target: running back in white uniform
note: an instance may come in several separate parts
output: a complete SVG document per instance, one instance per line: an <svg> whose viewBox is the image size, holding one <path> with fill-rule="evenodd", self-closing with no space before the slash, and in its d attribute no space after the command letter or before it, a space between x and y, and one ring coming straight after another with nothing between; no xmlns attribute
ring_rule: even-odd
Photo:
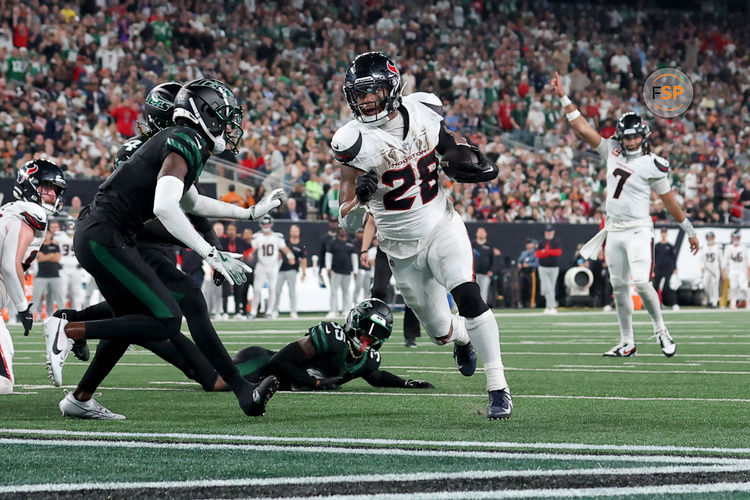
<svg viewBox="0 0 750 500"><path fill-rule="evenodd" d="M34 230L34 235L31 243L20 260L25 270L29 268L44 240L47 224L47 215L41 206L35 203L24 201L17 201L0 206L0 264L0 309L11 303L16 311L23 311L29 308L23 285L20 281L16 270L18 241L22 224L26 224ZM14 382L14 378L12 362L14 351L12 340L4 322L0 318L0 393L11 392Z"/></svg>
<svg viewBox="0 0 750 500"><path fill-rule="evenodd" d="M276 289L278 278L280 263L280 255L281 249L287 248L282 234L274 232L266 233L261 231L254 233L251 244L254 250L256 261L253 284L254 296L252 307L252 316L257 315L261 299L261 292L264 284L268 284L269 297L266 310L269 314L275 311Z"/></svg>
<svg viewBox="0 0 750 500"><path fill-rule="evenodd" d="M54 239L59 245L61 254L61 258L60 262L61 266L60 274L63 284L63 295L65 301L70 300L70 308L78 310L82 309L84 292L83 283L87 273L81 268L75 255L75 251L73 247L73 241L72 232L61 230L54 235Z"/></svg>
<svg viewBox="0 0 750 500"><path fill-rule="evenodd" d="M748 249L743 245L729 244L724 249L723 262L729 282L729 299L730 307L736 308L736 301L742 296L744 296L748 308L750 308L750 296L748 296Z"/></svg>
<svg viewBox="0 0 750 500"><path fill-rule="evenodd" d="M719 284L721 281L721 275L722 261L721 250L715 242L714 244L708 244L701 249L700 259L701 265L701 269L703 273L703 289L706 293L706 297L709 303L712 307L716 307L719 303Z"/></svg>

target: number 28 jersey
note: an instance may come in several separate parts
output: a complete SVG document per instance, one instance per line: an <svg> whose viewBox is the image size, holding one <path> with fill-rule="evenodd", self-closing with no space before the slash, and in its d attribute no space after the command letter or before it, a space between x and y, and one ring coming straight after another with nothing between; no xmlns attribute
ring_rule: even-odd
<svg viewBox="0 0 750 500"><path fill-rule="evenodd" d="M365 125L356 120L349 121L337 131L332 140L331 145L337 160L341 163L366 172L375 169L379 177L378 189L369 203L369 208L375 220L379 240L383 240L384 248L387 252L388 240L403 241L419 240L427 236L444 217L448 209L446 197L438 181L438 161L436 153L442 122L442 104L439 98L433 94L417 92L404 97L400 109L404 122L404 136L396 137L381 128Z"/></svg>
<svg viewBox="0 0 750 500"><path fill-rule="evenodd" d="M604 139L596 149L606 159L607 183L606 213L609 222L616 231L618 223L632 226L642 220L644 225L652 225L650 217L650 202L652 189L661 195L668 193L671 189L668 179L669 165L668 161L656 155L649 153L630 159L626 159L618 141L611 139Z"/></svg>

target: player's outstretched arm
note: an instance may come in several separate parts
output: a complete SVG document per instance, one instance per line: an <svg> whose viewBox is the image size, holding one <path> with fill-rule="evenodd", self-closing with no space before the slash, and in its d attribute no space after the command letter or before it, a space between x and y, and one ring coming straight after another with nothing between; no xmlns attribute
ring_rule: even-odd
<svg viewBox="0 0 750 500"><path fill-rule="evenodd" d="M268 370L283 382L300 387L306 387L316 390L333 390L338 389L342 379L341 377L328 377L321 379L316 378L308 374L305 367L308 361L317 355L311 338L307 336L290 343L269 359Z"/></svg>
<svg viewBox="0 0 750 500"><path fill-rule="evenodd" d="M690 245L691 252L693 255L697 254L699 247L699 242L694 228L691 222L685 215L679 206L672 191L659 195L663 202L664 206L688 236Z"/></svg>
<svg viewBox="0 0 750 500"><path fill-rule="evenodd" d="M363 375L363 379L369 383L372 387L390 387L397 388L420 389L431 389L435 387L429 382L418 380L404 379L387 371L377 369L370 373Z"/></svg>
<svg viewBox="0 0 750 500"><path fill-rule="evenodd" d="M580 112L565 93L563 87L562 80L559 73L555 72L555 77L550 81L549 86L555 94L559 98L565 112L567 120L579 136L592 147L597 148L603 139L600 134L592 127L589 124Z"/></svg>

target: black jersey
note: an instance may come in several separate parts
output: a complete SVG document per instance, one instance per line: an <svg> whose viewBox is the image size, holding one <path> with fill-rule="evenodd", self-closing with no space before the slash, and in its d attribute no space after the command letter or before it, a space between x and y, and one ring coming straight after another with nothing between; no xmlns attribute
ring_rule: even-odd
<svg viewBox="0 0 750 500"><path fill-rule="evenodd" d="M113 169L115 170L131 157L133 153L149 139L149 137L141 134L128 140L118 149L114 159Z"/></svg>
<svg viewBox="0 0 750 500"><path fill-rule="evenodd" d="M346 382L359 377L365 377L369 374L379 369L381 360L380 355L377 351L368 348L364 355L359 360L352 357L347 344L343 327L334 322L322 322L309 329L307 334L311 339L316 352L315 356L308 361L307 369L316 371L326 377L332 377L339 376L343 377L342 383Z"/></svg>
<svg viewBox="0 0 750 500"><path fill-rule="evenodd" d="M287 238L286 243L287 248L294 254L295 258L294 264L289 263L288 259L283 259L282 263L279 270L282 271L294 270L297 271L299 270L301 260L307 258L307 251L305 245L301 241L296 244L291 243Z"/></svg>
<svg viewBox="0 0 750 500"><path fill-rule="evenodd" d="M173 126L159 132L133 149L129 158L123 161L100 187L92 203L89 216L118 228L121 233L132 236L141 228L144 223L154 217L153 211L154 195L158 174L167 155L173 153L180 155L186 162L188 170L184 180L184 193L198 179L205 163L210 155L208 144L196 130L182 126Z"/></svg>

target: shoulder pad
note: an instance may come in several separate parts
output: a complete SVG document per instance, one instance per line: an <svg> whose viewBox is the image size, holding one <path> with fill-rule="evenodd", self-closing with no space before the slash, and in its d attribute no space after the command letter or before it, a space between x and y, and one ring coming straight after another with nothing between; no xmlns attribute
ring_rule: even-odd
<svg viewBox="0 0 750 500"><path fill-rule="evenodd" d="M41 206L35 203L26 201L18 201L9 204L8 208L11 208L11 213L15 214L18 218L29 225L34 231L41 231L45 230L47 223L47 214Z"/></svg>
<svg viewBox="0 0 750 500"><path fill-rule="evenodd" d="M202 165L202 156L203 152L207 147L207 143L199 133L192 128L181 126L173 126L159 133L164 135L164 140L167 148L183 157L189 166L197 167Z"/></svg>
<svg viewBox="0 0 750 500"><path fill-rule="evenodd" d="M669 161L665 159L658 156L654 155L654 163L656 167L660 172L667 173L669 170Z"/></svg>
<svg viewBox="0 0 750 500"><path fill-rule="evenodd" d="M356 125L357 121L350 121L336 131L331 141L331 147L335 154L335 158L338 162L346 164L351 162L356 158L360 151L362 146L362 136L361 132Z"/></svg>
<svg viewBox="0 0 750 500"><path fill-rule="evenodd" d="M441 117L443 116L443 106L439 97L431 93L419 92L415 92L404 97L404 101L408 102L411 101L420 103L430 109Z"/></svg>
<svg viewBox="0 0 750 500"><path fill-rule="evenodd" d="M285 241L285 237L284 237L283 233L277 232L273 232L273 235L276 237L280 238Z"/></svg>

